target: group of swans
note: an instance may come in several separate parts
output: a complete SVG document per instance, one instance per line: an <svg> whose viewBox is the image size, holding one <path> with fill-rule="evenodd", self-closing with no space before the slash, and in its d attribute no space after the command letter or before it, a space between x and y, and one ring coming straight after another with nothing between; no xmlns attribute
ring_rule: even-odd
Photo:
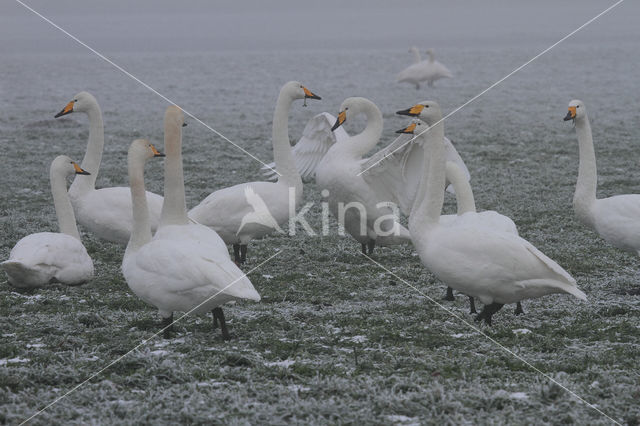
<svg viewBox="0 0 640 426"><path fill-rule="evenodd" d="M449 69L441 63L435 59L435 54L433 49L425 50L430 59L425 60L421 60L419 51L416 47L412 47L408 50L414 54L415 62L397 75L397 82L406 82L414 85L418 91L421 83L426 81L429 87L433 87L435 81L442 78L452 78L453 76Z"/></svg>

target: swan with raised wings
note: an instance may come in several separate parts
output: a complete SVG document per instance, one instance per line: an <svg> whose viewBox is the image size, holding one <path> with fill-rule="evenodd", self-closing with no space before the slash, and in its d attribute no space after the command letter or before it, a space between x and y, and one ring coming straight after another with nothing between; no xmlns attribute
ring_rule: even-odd
<svg viewBox="0 0 640 426"><path fill-rule="evenodd" d="M476 317L476 321L484 320L490 325L494 314L505 304L555 293L567 293L586 301L586 295L576 286L576 282L566 271L524 239L512 233L497 231L484 226L468 224L458 225L441 223L440 216L444 199L446 160L443 141L444 129L440 107L435 101L421 102L420 118L431 128L420 136L425 144L425 173L421 179L418 196L409 219L409 228L413 243L423 263L436 277L455 290L480 299L485 305L481 313Z"/></svg>
<svg viewBox="0 0 640 426"><path fill-rule="evenodd" d="M90 175L67 156L58 156L52 162L50 168L50 182L60 233L44 232L28 235L20 240L11 251L9 259L0 264L7 274L9 283L18 288L30 288L41 287L53 282L57 282L68 285L78 285L84 283L93 277L94 269L92 261L81 241L72 207L68 196L65 179L70 175Z"/></svg>
<svg viewBox="0 0 640 426"><path fill-rule="evenodd" d="M298 99L322 99L314 94L299 82L290 81L281 88L275 108L272 131L272 140L275 164L278 175L278 182L249 182L222 189L214 192L204 199L201 203L190 210L189 216L197 222L210 227L218 233L227 244L233 244L235 261L243 264L246 260L247 246L251 240L260 238L275 231L275 228L263 222L249 222L243 220L246 216L254 214L252 203L247 198L246 187L251 187L253 194L262 199L267 206L270 214L278 225L285 224L302 200L303 184L292 155L288 132L288 114L293 102Z"/></svg>
<svg viewBox="0 0 640 426"><path fill-rule="evenodd" d="M207 228L189 223L184 204L184 186L181 192L179 182L183 181L181 157L175 155L179 143L172 145L165 169L169 184L165 189L165 198L162 224L152 240L144 186L144 164L150 158L161 155L147 140L138 139L130 146L128 158L134 225L122 264L123 275L132 291L143 300L157 307L163 320L164 338L170 337L174 311L202 314L213 311L214 327L219 319L224 340L231 339L220 306L227 302L240 299L261 300L259 296L248 279L231 260L223 243L224 252L220 249L221 241L215 233Z"/></svg>
<svg viewBox="0 0 640 426"><path fill-rule="evenodd" d="M92 175L88 178L76 178L69 189L69 194L78 222L94 234L103 239L113 242L124 244L128 242L132 227L132 211L130 191L128 187L113 187L96 189L95 185L101 162L104 143L104 128L101 110L94 96L84 91L77 94L55 117L59 117L78 112L87 114L89 121L89 133L87 149L81 165L83 169L91 170ZM150 210L150 220L152 232L156 230L159 222L162 205L162 197L151 192L147 192L148 205Z"/></svg>
<svg viewBox="0 0 640 426"><path fill-rule="evenodd" d="M596 199L597 181L597 169L591 128L584 103L579 100L572 100L569 105L567 114L563 120L574 120L579 146L579 169L577 183L573 200L574 211L580 222L593 229L603 238L612 245L640 256L640 194L619 195L601 199Z"/></svg>

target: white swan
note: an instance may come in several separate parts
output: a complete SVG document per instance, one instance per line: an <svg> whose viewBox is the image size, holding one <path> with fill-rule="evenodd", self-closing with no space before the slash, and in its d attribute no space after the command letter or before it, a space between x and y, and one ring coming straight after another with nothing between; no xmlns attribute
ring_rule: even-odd
<svg viewBox="0 0 640 426"><path fill-rule="evenodd" d="M75 174L84 175L90 175L67 156L58 156L52 161L50 169L50 182L60 233L44 232L29 235L21 239L11 251L9 259L0 264L7 274L9 283L18 288L32 288L44 286L52 282L58 282L69 285L78 285L84 283L93 277L94 269L92 261L80 240L73 211L68 195L65 181L67 177Z"/></svg>
<svg viewBox="0 0 640 426"><path fill-rule="evenodd" d="M568 293L586 301L586 295L576 286L576 282L566 271L524 239L511 233L495 231L484 226L463 225L459 226L440 223L440 214L444 200L445 172L444 128L440 107L433 100L420 103L423 107L419 117L432 128L421 136L425 141L425 168L426 172L421 180L418 198L409 220L409 228L414 245L424 265L439 279L449 286L467 295L479 298L485 305L483 311L476 317L476 321L485 320L490 326L492 315L507 303L513 303L528 298L535 298L554 293Z"/></svg>
<svg viewBox="0 0 640 426"><path fill-rule="evenodd" d="M444 225L467 226L477 227L482 226L486 227L491 230L518 235L517 227L512 219L495 211L487 211L477 212L473 192L468 179L468 172L463 171L457 162L446 160L446 180L451 183L456 196L457 212L455 215L440 215L440 223ZM420 134L428 128L427 124L418 119L414 119L412 125L397 132L412 134L410 135ZM447 291L444 300L452 301L455 300L451 286L447 287ZM470 306L470 313L476 313L475 302L473 297L469 296ZM522 306L520 301L517 301L515 313L517 315L524 313ZM399 111L404 115L410 115L406 111Z"/></svg>
<svg viewBox="0 0 640 426"><path fill-rule="evenodd" d="M328 201L331 212L345 228L361 245L363 253L372 253L376 244L383 246L410 242L410 238L407 230L395 220L396 213L388 203L395 203L407 216L411 209L423 168L422 146L418 143L409 143L410 135L403 135L368 159L363 161L362 156L377 144L382 132L382 114L374 103L364 98L349 98L343 102L339 116L332 129L337 130L347 119L362 113L366 115L367 121L365 129L358 135L339 139L320 160L316 168L316 180L320 188L328 191ZM450 160L460 164L461 169L467 171L466 167L450 141L446 140Z"/></svg>
<svg viewBox="0 0 640 426"><path fill-rule="evenodd" d="M197 225L189 224L184 206L179 200L184 200L184 188L180 194L178 182L182 181L180 157L168 155L165 171L171 184L165 191L165 206L162 225L152 240L144 184L144 164L148 159L159 154L148 141L140 139L133 142L129 150L128 158L134 225L122 264L123 275L132 291L143 300L157 307L162 318L165 338L169 338L174 310L199 314L213 311L214 324L220 319L224 339L230 339L220 305L229 301L241 299L261 300L259 296L248 279L229 258L228 251L223 254L219 251L219 240L216 236L210 239L203 235L191 238ZM216 235L209 229L210 235Z"/></svg>
<svg viewBox="0 0 640 426"><path fill-rule="evenodd" d="M96 189L95 185L101 162L104 142L104 130L101 110L95 98L89 93L84 91L77 94L55 117L59 117L76 112L82 112L87 114L89 119L89 135L86 153L81 164L82 168L90 170L92 174L89 178L76 178L68 190L78 222L100 238L117 243L126 244L129 239L132 226L130 191L128 187L115 187ZM154 233L158 225L162 203L162 197L156 194L148 192L147 196L150 212L151 228Z"/></svg>
<svg viewBox="0 0 640 426"><path fill-rule="evenodd" d="M240 184L213 192L189 212L189 216L196 221L210 227L218 233L227 244L233 244L236 263L244 263L246 259L247 244L253 239L260 238L275 231L273 227L261 223L243 223L243 218L255 212L246 195L245 187L250 186L255 194L266 203L269 212L277 224L282 225L288 221L291 214L302 200L303 184L292 155L288 132L288 114L294 99L321 99L298 82L292 81L285 84L280 91L274 114L272 133L272 140L275 164L279 175L277 182L253 182Z"/></svg>
<svg viewBox="0 0 640 426"><path fill-rule="evenodd" d="M426 81L429 87L433 87L433 83L437 80L443 78L452 78L453 76L447 67L435 59L435 54L433 49L428 49L426 52L430 58L426 60L417 62L411 65L402 71L397 76L397 82L405 82L416 85L416 89L420 89L420 83ZM419 59L419 52L417 57Z"/></svg>
<svg viewBox="0 0 640 426"><path fill-rule="evenodd" d="M613 246L640 255L640 195L636 194L619 195L601 199L596 199L597 179L597 170L591 129L584 103L579 100L572 100L569 105L565 121L574 120L579 146L579 169L576 189L574 194L573 203L575 214L582 223L593 229L603 238Z"/></svg>

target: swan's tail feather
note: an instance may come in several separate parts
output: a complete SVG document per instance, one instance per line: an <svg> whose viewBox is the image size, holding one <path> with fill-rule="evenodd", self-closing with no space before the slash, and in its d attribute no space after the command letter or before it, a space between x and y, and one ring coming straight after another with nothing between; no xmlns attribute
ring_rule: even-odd
<svg viewBox="0 0 640 426"><path fill-rule="evenodd" d="M11 284L17 287L34 287L39 285L37 284L46 279L43 277L41 272L28 266L21 262L12 260L8 260L1 263L0 264L7 274Z"/></svg>
<svg viewBox="0 0 640 426"><path fill-rule="evenodd" d="M568 284L561 287L565 292L572 295L581 300L586 301L587 301L587 298L586 294L577 287L573 285Z"/></svg>

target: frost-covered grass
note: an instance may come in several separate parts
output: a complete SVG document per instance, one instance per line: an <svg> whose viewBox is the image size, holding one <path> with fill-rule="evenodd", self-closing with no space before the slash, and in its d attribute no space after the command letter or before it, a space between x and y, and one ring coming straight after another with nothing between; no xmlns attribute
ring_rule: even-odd
<svg viewBox="0 0 640 426"><path fill-rule="evenodd" d="M225 343L209 317L188 318L178 324L175 339L154 338L34 419L34 424L183 423L372 423L605 424L609 421L359 254L359 245L345 236L307 237L300 231L295 237L276 235L250 244L248 270L279 250L280 254L249 276L263 298L260 303L241 303L224 308L234 340ZM593 46L541 60L542 76L527 70L447 121L446 130L470 168L478 209L494 209L513 218L523 236L571 272L590 299L585 304L561 295L524 302L525 316L513 316L513 307L505 307L484 332L616 420L636 425L640 419L640 289L637 258L611 247L575 221L570 204L577 171L577 143L571 125L562 121L569 99L582 97L591 114L598 159L601 196L640 191L640 178L636 166L638 133L637 108L622 109L633 104L635 92L588 74L559 82L555 78L566 61L578 64ZM91 90L102 104L105 117L105 154L98 182L100 186L125 184L125 153L130 140L144 134L161 146L163 103L101 64L80 55L71 62L64 58L22 58L7 71L9 81L38 81L11 93L0 120L3 176L0 258L6 258L13 244L25 234L56 228L45 168L61 152L81 160L87 135L86 119L75 115L56 121L52 117L79 89ZM55 286L28 294L13 292L4 279L0 284L0 423L19 423L157 332L158 314L130 292L119 271L123 248L83 234L83 240L96 265L96 279L77 289ZM306 120L323 109L335 113L345 95L368 95L380 105L386 121L384 142L407 121L391 113L431 96L448 112L534 53L507 49L501 63L480 65L473 76L462 72L430 93L388 83L395 67L381 59L390 52L363 52L338 58L353 69L376 62L365 81L347 80L344 69L320 67L333 53L307 55L311 68L266 55L237 59L261 64L272 72L258 80L229 75L225 61L212 65L217 57L185 56L175 63L147 57L144 68L136 57L115 57L224 133L266 161L271 158L269 141L272 107L279 86L290 77L299 79L324 98L307 109L295 105L291 117L291 138L297 139ZM257 178L259 166L192 121L185 130L185 174L189 206L217 188ZM445 288L423 268L411 247L377 249L374 259L439 302ZM66 62L81 64L72 78L53 87L35 77L29 62L48 64L63 76ZM208 84L177 79L186 62L195 70L217 69ZM308 219L320 231L320 197L313 182L305 187L305 199L316 203ZM162 169L159 161L147 167L148 189L162 192ZM461 48L448 52L452 68L482 57ZM442 302L470 322L466 298L458 294L456 303ZM635 45L603 53L632 58ZM39 89L37 103L28 101Z"/></svg>

